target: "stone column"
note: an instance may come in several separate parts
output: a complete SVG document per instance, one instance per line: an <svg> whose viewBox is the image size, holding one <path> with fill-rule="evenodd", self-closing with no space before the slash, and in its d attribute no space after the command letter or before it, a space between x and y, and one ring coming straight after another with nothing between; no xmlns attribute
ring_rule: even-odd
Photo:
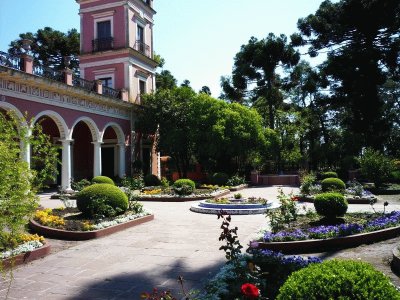
<svg viewBox="0 0 400 300"><path fill-rule="evenodd" d="M27 129L25 140L22 141L20 145L21 153L21 160L27 163L29 168L30 168L31 162L31 147L29 142L29 138L31 135L31 130L29 129Z"/></svg>
<svg viewBox="0 0 400 300"><path fill-rule="evenodd" d="M94 146L94 152L93 171L93 177L98 176L100 176L102 172L102 165L101 161L102 157L101 152L101 146L102 142L92 142L92 143Z"/></svg>
<svg viewBox="0 0 400 300"><path fill-rule="evenodd" d="M118 174L119 178L123 178L126 174L125 163L125 155L126 145L123 143L119 143L118 146L119 155L119 159Z"/></svg>
<svg viewBox="0 0 400 300"><path fill-rule="evenodd" d="M71 186L72 171L71 170L71 142L74 140L70 140L64 139L66 140L61 140L62 146L62 167L61 182L61 186L63 191L72 191Z"/></svg>

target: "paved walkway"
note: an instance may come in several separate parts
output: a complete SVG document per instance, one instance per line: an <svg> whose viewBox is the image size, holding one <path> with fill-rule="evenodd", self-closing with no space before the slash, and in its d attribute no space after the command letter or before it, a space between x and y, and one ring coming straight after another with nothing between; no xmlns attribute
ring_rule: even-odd
<svg viewBox="0 0 400 300"><path fill-rule="evenodd" d="M175 203L145 202L145 207L155 213L155 220L100 239L82 242L77 245L16 269L13 273L14 277L9 294L9 299L139 299L140 292L149 291L154 287L179 291L179 286L176 279L179 275L185 278L187 288L201 288L202 284L225 263L224 252L218 250L222 243L218 241L221 222L216 216L193 213L189 209L193 202ZM264 215L232 216L232 226L238 226L240 241L245 246L261 227L266 225ZM241 195L276 199L277 187L247 189L242 191ZM61 205L60 201L43 196L41 202L44 207L57 207ZM0 298L5 297L8 281L2 280L0 287ZM349 210L370 210L370 205L351 205ZM297 189L284 187L284 192L297 191ZM388 206L392 209L400 209L398 204ZM382 206L379 202L376 206Z"/></svg>
<svg viewBox="0 0 400 300"><path fill-rule="evenodd" d="M100 239L88 241L33 262L14 271L14 277L9 294L9 299L138 299L142 291L151 291L153 287L178 290L177 277L181 275L185 278L187 288L200 288L206 279L217 271L225 262L224 253L218 250L222 243L218 241L220 230L221 220L217 220L217 216L192 213L189 209L193 202L175 203L146 202L145 207L154 212L156 220ZM240 240L244 246L265 222L265 217L261 215L232 216L232 226L238 226ZM256 195L272 199L276 199L277 188L257 189ZM41 203L46 207L57 207L61 205L60 201L43 197ZM7 283L3 279L0 289L0 298L5 296ZM249 189L240 192L244 195L252 195L254 190ZM291 187L284 190L290 191Z"/></svg>

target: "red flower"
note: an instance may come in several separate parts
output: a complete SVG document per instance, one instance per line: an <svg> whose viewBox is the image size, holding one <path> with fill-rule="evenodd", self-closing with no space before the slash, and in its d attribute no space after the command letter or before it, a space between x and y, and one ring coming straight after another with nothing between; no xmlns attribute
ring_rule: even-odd
<svg viewBox="0 0 400 300"><path fill-rule="evenodd" d="M257 299L260 295L259 290L255 285L248 283L246 283L241 286L241 290L242 294L248 298L249 299Z"/></svg>

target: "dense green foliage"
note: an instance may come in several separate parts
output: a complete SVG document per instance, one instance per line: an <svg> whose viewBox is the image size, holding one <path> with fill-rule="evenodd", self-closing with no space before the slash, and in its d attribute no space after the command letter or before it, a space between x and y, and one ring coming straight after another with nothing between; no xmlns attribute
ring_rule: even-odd
<svg viewBox="0 0 400 300"><path fill-rule="evenodd" d="M392 171L394 171L394 164L392 160L383 154L370 148L367 148L359 159L361 170L361 174L367 179L373 181L376 187L381 187L382 183L388 180L391 176Z"/></svg>
<svg viewBox="0 0 400 300"><path fill-rule="evenodd" d="M338 178L338 174L336 172L330 171L329 172L325 172L321 174L321 179L332 178Z"/></svg>
<svg viewBox="0 0 400 300"><path fill-rule="evenodd" d="M320 264L314 264L291 274L280 290L277 300L288 300L292 299L301 300L337 299L350 300L367 300L380 299L391 300L400 299L400 294L391 283L388 277L376 270L369 264L361 261L339 260L328 260Z"/></svg>
<svg viewBox="0 0 400 300"><path fill-rule="evenodd" d="M51 142L50 138L46 135L42 133L40 124L36 123L32 129L33 135L28 135L28 128L22 125L27 121L20 119L13 115L0 114L0 220L0 247L8 248L10 241L15 240L19 234L21 234L30 217L34 212L38 205L38 200L35 193L42 187L45 180L54 178L57 173L55 169L58 163L57 156L57 149ZM42 167L38 172L29 168L28 164L22 160L23 153L20 146L29 144L33 145L32 158L37 164L41 163Z"/></svg>
<svg viewBox="0 0 400 300"><path fill-rule="evenodd" d="M301 179L301 183L300 190L303 195L305 195L310 194L310 190L311 186L315 183L317 179L315 174L313 173L312 173L304 175Z"/></svg>
<svg viewBox="0 0 400 300"><path fill-rule="evenodd" d="M111 217L125 212L128 208L128 198L126 194L114 185L105 183L98 183L85 188L77 194L77 207L81 212L89 217L96 218L107 217Z"/></svg>
<svg viewBox="0 0 400 300"><path fill-rule="evenodd" d="M161 181L157 176L152 174L148 174L143 177L143 179L145 186L159 186L161 185Z"/></svg>
<svg viewBox="0 0 400 300"><path fill-rule="evenodd" d="M75 191L80 191L84 188L91 185L92 184L91 181L90 181L86 179L83 179L77 182L73 180L71 182L71 188Z"/></svg>
<svg viewBox="0 0 400 300"><path fill-rule="evenodd" d="M225 173L221 172L217 172L217 173L212 174L209 179L210 183L216 185L222 186L226 186L229 179L229 176Z"/></svg>
<svg viewBox="0 0 400 300"><path fill-rule="evenodd" d="M262 127L262 120L256 111L235 103L231 104L212 98L206 93L196 94L190 87L178 87L173 89L162 89L151 95L144 97L143 102L145 108L136 127L149 132L158 132L157 139L157 150L168 154L172 158L180 177L186 177L191 163L198 162L208 171L220 170L230 173L244 170L249 158L254 152L259 153L264 157L268 157L273 134Z"/></svg>
<svg viewBox="0 0 400 300"><path fill-rule="evenodd" d="M179 195L185 196L183 195L188 195L192 194L195 189L195 184L192 180L188 179L179 179L175 181L172 187L175 192Z"/></svg>
<svg viewBox="0 0 400 300"><path fill-rule="evenodd" d="M322 193L324 194L319 194L315 196L314 201L314 205L316 212L320 215L329 219L334 219L337 217L342 216L347 212L348 206L347 201L343 195L339 193Z"/></svg>
<svg viewBox="0 0 400 300"><path fill-rule="evenodd" d="M57 70L61 70L65 68L64 60L63 57L67 56L71 56L70 68L74 70L75 74L79 72L79 63L78 56L80 53L80 34L76 29L72 29L65 33L53 29L49 27L42 28L35 33L27 32L19 35L19 39L15 40L10 43L9 53L15 55L21 54L22 39L28 39L32 41L31 49L31 53L34 57L35 63L47 67L51 67Z"/></svg>
<svg viewBox="0 0 400 300"><path fill-rule="evenodd" d="M342 180L338 178L327 178L321 181L322 192L336 191L339 192L344 192L346 187L345 183Z"/></svg>
<svg viewBox="0 0 400 300"><path fill-rule="evenodd" d="M92 183L95 184L107 183L108 184L115 185L114 181L110 178L106 176L97 176L92 179Z"/></svg>

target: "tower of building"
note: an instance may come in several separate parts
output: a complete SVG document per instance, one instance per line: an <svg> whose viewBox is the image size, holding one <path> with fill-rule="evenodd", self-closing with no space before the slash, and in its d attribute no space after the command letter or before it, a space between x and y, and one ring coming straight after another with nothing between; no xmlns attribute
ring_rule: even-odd
<svg viewBox="0 0 400 300"><path fill-rule="evenodd" d="M104 87L119 90L124 89L128 91L129 102L140 104L140 95L144 93L152 93L155 89L155 69L157 65L153 57L153 17L155 13L152 0L76 0L80 6L81 28L81 44L80 67L81 77L87 80L101 80Z"/></svg>

